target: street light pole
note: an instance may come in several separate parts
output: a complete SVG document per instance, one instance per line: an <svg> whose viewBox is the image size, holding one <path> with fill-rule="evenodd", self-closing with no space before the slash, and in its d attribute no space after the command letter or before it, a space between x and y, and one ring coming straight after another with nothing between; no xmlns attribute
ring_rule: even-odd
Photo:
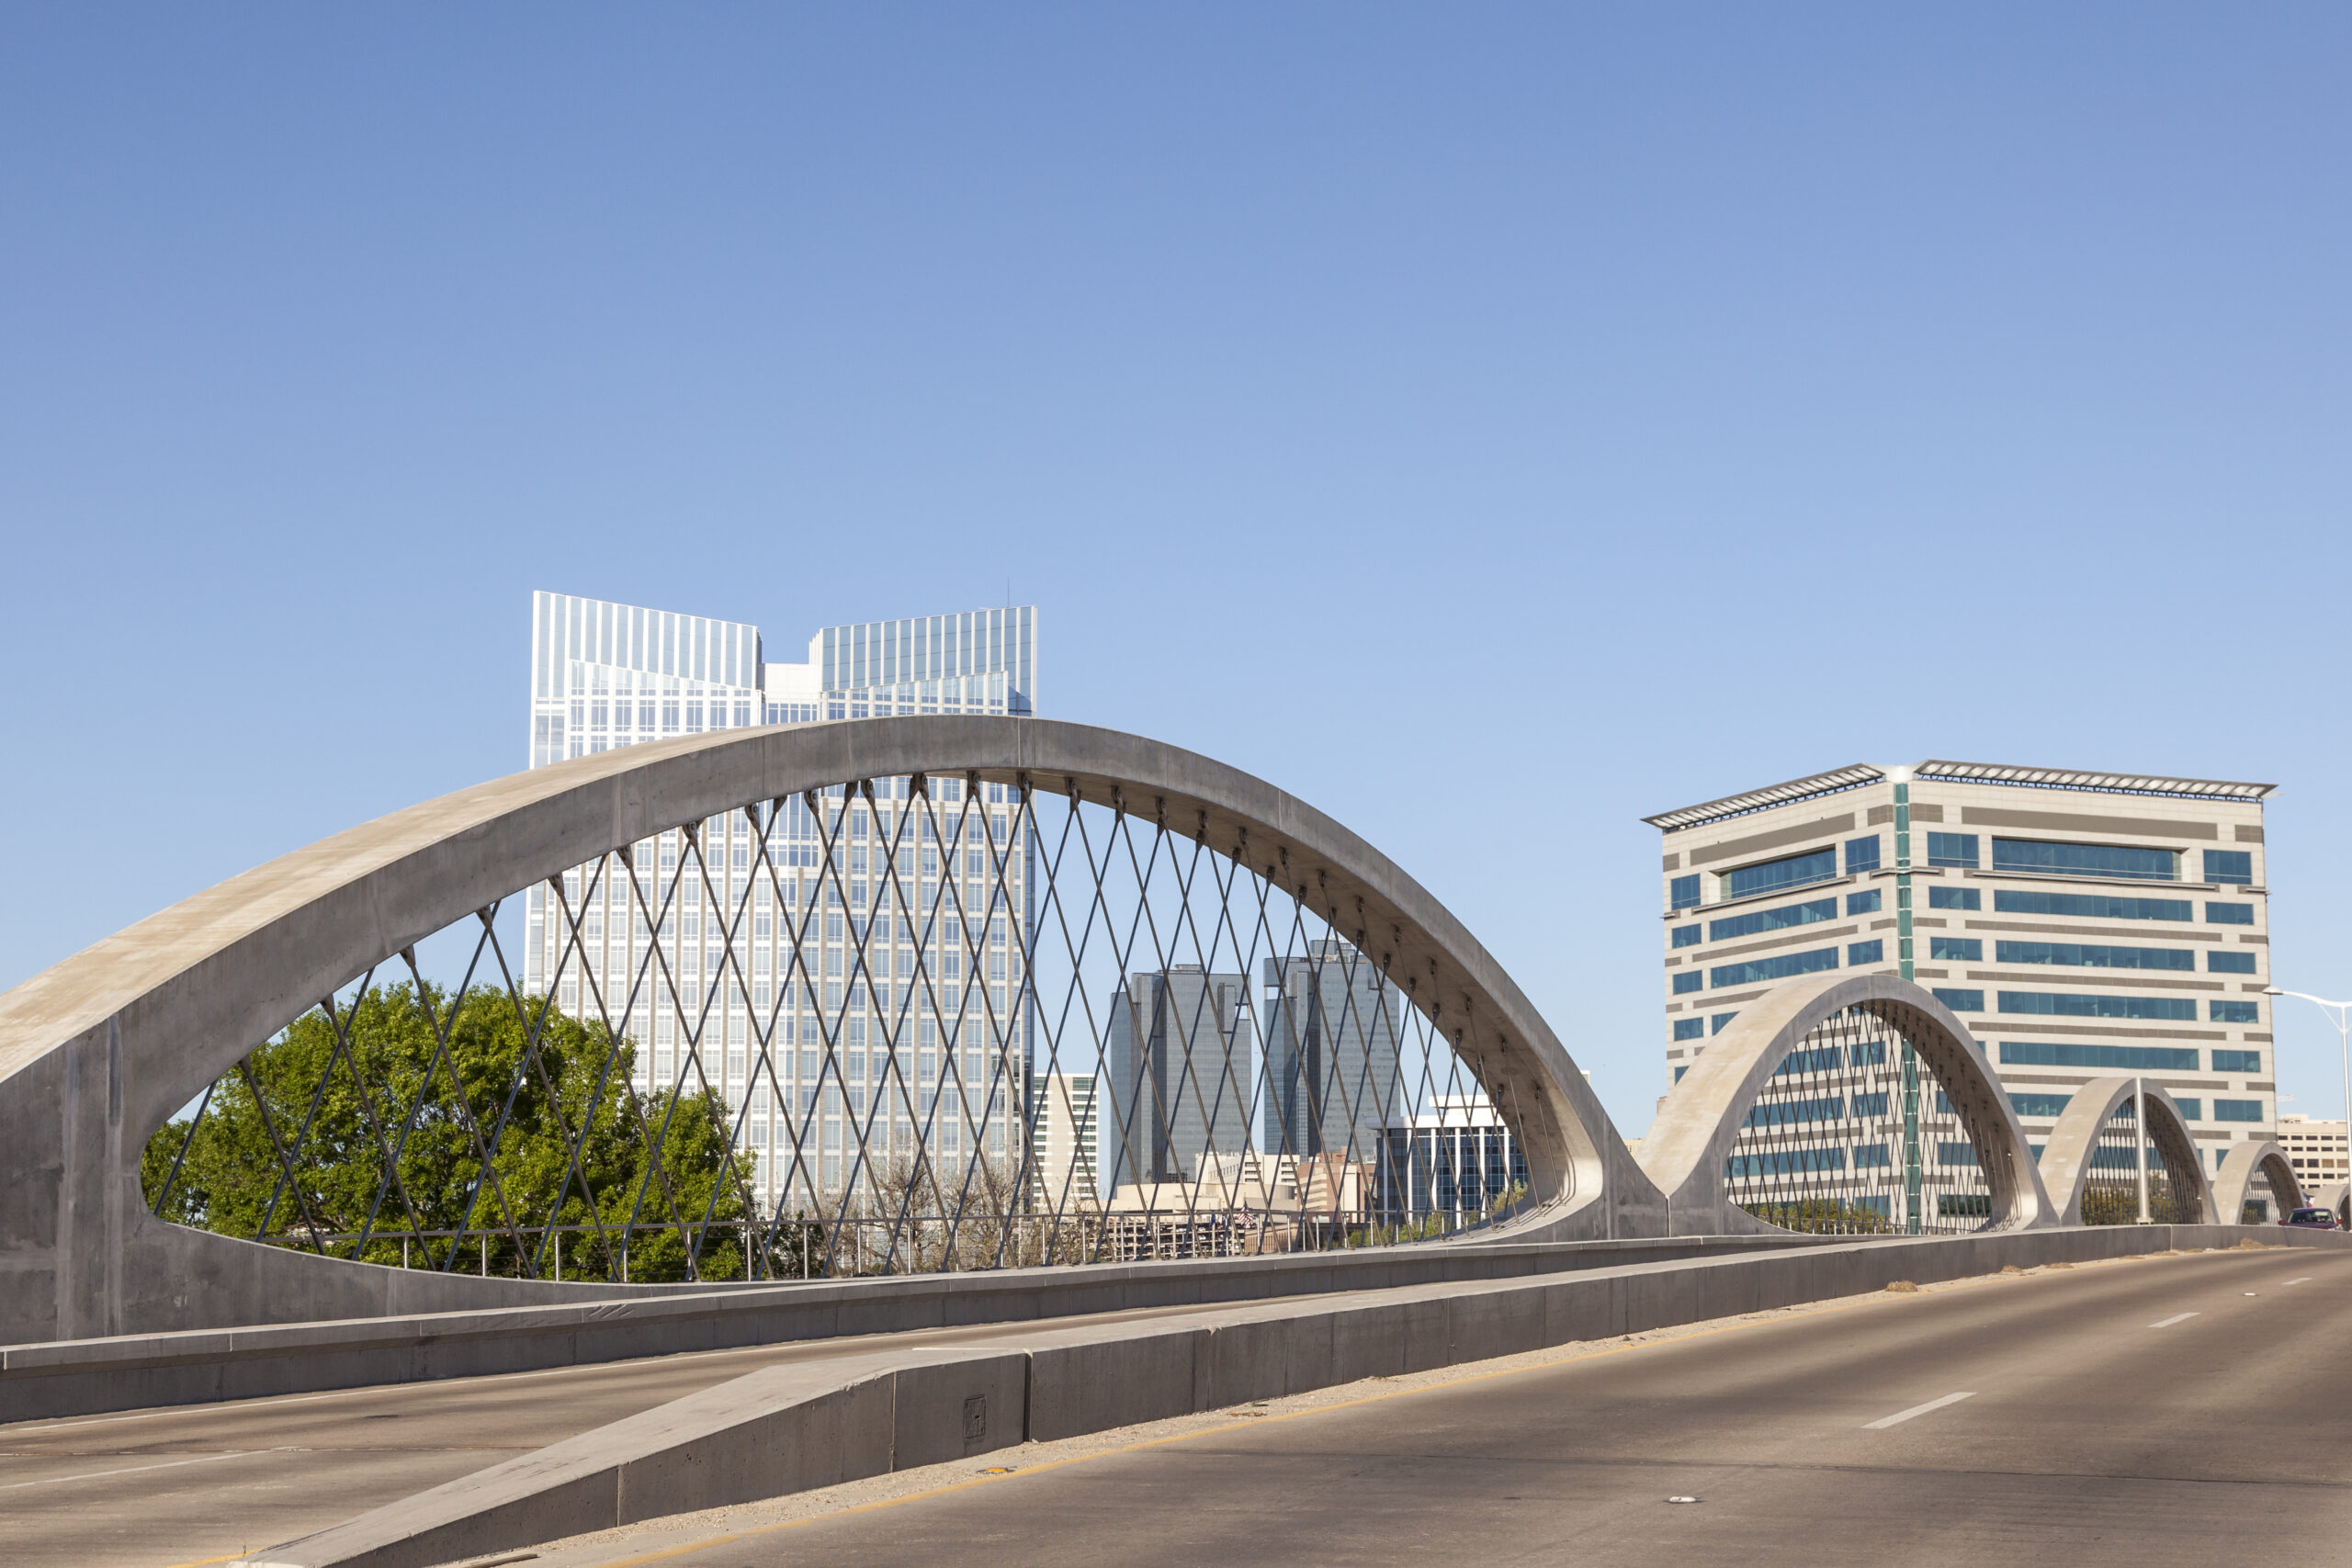
<svg viewBox="0 0 2352 1568"><path fill-rule="evenodd" d="M2330 1000L2306 993L2283 989L2274 986L2266 987L2266 996L2291 996L2314 1003L2327 1011L2339 1031L2340 1047L2343 1066L2346 1135L2346 1170L2347 1190L2352 1190L2352 1002ZM2274 1046L2274 1078L2276 1066Z"/></svg>
<svg viewBox="0 0 2352 1568"><path fill-rule="evenodd" d="M2151 1223L2148 1184L2148 1139L2144 1097L2144 1079L2135 1076L2133 1082L2135 1125L2135 1161L2137 1175L2138 1213L2137 1223L2143 1225Z"/></svg>

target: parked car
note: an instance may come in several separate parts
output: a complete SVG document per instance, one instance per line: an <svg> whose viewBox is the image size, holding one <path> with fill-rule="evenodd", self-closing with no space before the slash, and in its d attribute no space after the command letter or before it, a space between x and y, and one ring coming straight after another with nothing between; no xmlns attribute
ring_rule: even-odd
<svg viewBox="0 0 2352 1568"><path fill-rule="evenodd" d="M2295 1209L2278 1223L2286 1226L2331 1230L2339 1228L2335 1212L2325 1208L2306 1207Z"/></svg>

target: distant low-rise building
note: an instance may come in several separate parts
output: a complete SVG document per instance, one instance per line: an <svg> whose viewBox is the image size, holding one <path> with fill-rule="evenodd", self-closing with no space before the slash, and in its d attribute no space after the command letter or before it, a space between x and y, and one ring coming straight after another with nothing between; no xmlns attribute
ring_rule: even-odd
<svg viewBox="0 0 2352 1568"><path fill-rule="evenodd" d="M1452 1230L1499 1213L1527 1190L1528 1168L1516 1138L1492 1105L1480 1097L1439 1097L1428 1111L1396 1120L1385 1131L1375 1202L1378 1222L1385 1225L1422 1224L1435 1218Z"/></svg>
<svg viewBox="0 0 2352 1568"><path fill-rule="evenodd" d="M1097 1081L1095 1074L1039 1074L1032 1078L1029 1124L1033 1130L1033 1209L1056 1213L1101 1207Z"/></svg>
<svg viewBox="0 0 2352 1568"><path fill-rule="evenodd" d="M2318 1120L2290 1112L2279 1116L2274 1140L2287 1156L2305 1197L2314 1201L2352 1179L2352 1145L2347 1145L2346 1122L2341 1120Z"/></svg>

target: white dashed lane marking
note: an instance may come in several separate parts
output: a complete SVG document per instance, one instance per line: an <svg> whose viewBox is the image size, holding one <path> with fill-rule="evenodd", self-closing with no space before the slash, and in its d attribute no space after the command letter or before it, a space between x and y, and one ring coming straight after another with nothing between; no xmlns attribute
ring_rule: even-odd
<svg viewBox="0 0 2352 1568"><path fill-rule="evenodd" d="M1973 1396L1973 1391L1948 1394L1864 1425L1864 1430L1883 1429Z"/></svg>
<svg viewBox="0 0 2352 1568"><path fill-rule="evenodd" d="M28 1487L64 1483L117 1475L175 1468L250 1457L259 1454L289 1451L282 1448L217 1454L160 1463L17 1483L0 1486L0 1490L15 1490Z"/></svg>
<svg viewBox="0 0 2352 1568"><path fill-rule="evenodd" d="M2184 1312L2150 1325L2150 1328L2164 1328L2182 1322L2199 1314L2195 1312Z"/></svg>

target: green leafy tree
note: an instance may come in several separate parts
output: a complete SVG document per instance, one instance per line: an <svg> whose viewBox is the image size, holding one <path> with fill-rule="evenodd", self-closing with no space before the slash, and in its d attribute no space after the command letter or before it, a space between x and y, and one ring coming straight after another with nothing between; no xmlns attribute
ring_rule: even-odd
<svg viewBox="0 0 2352 1568"><path fill-rule="evenodd" d="M425 1266L483 1267L498 1274L551 1274L554 1251L541 1242L546 1226L564 1226L565 1279L624 1277L620 1227L635 1222L626 1247L626 1278L645 1282L689 1279L690 1235L703 1237L691 1278L744 1278L749 1167L728 1152L727 1107L716 1093L640 1096L630 1087L636 1047L605 1029L483 986L454 1000L441 987L400 985L367 990L337 1026L321 1010L308 1013L218 1083L199 1120L163 1127L142 1152L142 1189L160 1217L188 1226L308 1247L378 1263L401 1262L403 1236L469 1229L479 1236L412 1239L412 1260ZM796 1233L783 1241L796 1272L808 1238Z"/></svg>
<svg viewBox="0 0 2352 1568"><path fill-rule="evenodd" d="M1833 1198L1815 1197L1743 1205L1746 1211L1760 1220L1788 1230L1814 1234L1890 1234L1901 1228L1893 1219L1871 1204L1849 1202Z"/></svg>
<svg viewBox="0 0 2352 1568"><path fill-rule="evenodd" d="M2087 1225L2136 1224L2139 1217L2137 1173L2125 1179L2094 1179L2084 1190L2081 1206L2082 1221ZM2166 1172L2151 1170L2148 1182L2150 1216L2153 1223L2193 1223L2196 1212L2185 1197L2177 1197Z"/></svg>

